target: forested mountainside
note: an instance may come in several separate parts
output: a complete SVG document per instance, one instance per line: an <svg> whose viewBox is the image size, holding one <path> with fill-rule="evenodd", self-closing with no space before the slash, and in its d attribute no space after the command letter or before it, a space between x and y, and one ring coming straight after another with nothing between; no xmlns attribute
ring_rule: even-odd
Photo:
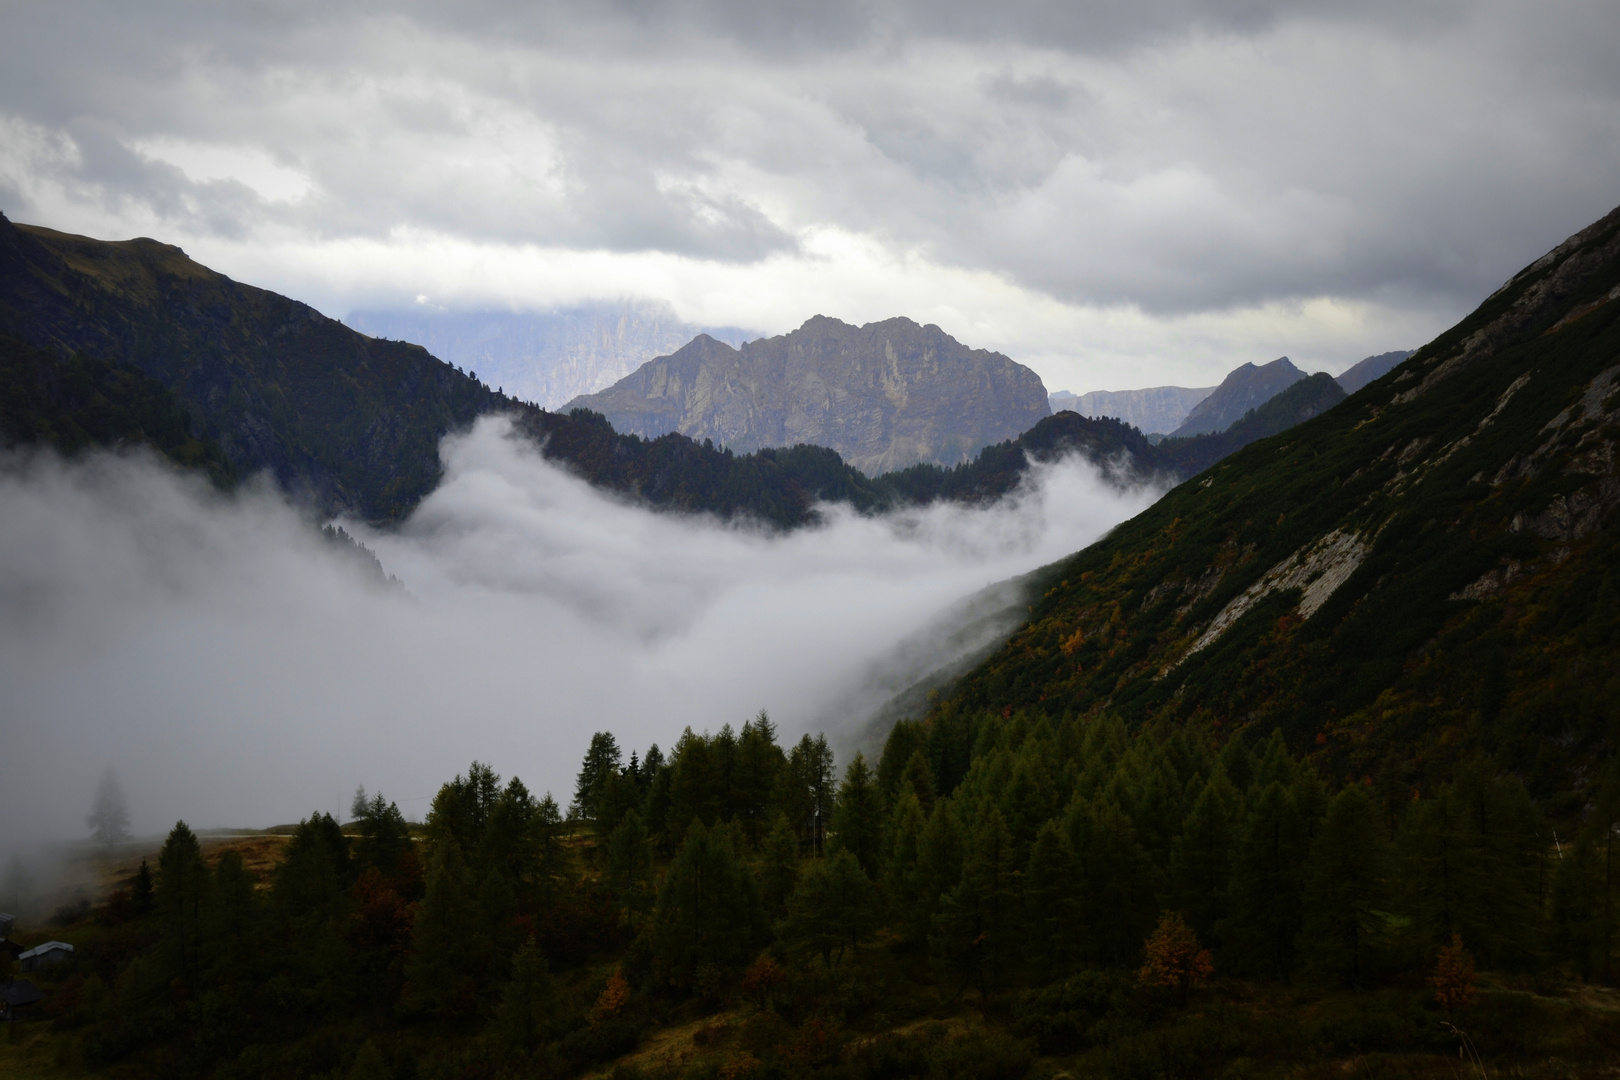
<svg viewBox="0 0 1620 1080"><path fill-rule="evenodd" d="M620 430L652 437L673 431L721 443L740 451L805 443L832 447L854 466L874 476L921 462L952 466L970 461L982 447L1016 437L1049 413L1046 392L1037 373L1001 354L967 347L936 327L898 318L856 326L817 315L789 334L747 342L738 349L703 335L669 356L658 357L604 391L575 399L570 405L601 412Z"/></svg>
<svg viewBox="0 0 1620 1080"><path fill-rule="evenodd" d="M1220 734L1277 729L1336 778L1368 776L1402 797L1428 790L1456 761L1478 755L1524 778L1532 793L1562 816L1583 814L1612 767L1620 703L1620 539L1613 513L1620 496L1615 454L1620 424L1620 221L1619 210L1579 233L1516 276L1463 321L1338 407L1226 458L1087 550L1044 570L1028 624L939 704L930 723L974 727L985 716L1027 711L1047 718L1117 716L1132 727L1195 724Z"/></svg>
<svg viewBox="0 0 1620 1080"><path fill-rule="evenodd" d="M200 435L186 408L165 386L135 370L80 354L69 356L31 346L0 333L0 448L47 446L69 456L91 447L150 448L183 467L205 469L217 483L229 484L235 477L219 443Z"/></svg>

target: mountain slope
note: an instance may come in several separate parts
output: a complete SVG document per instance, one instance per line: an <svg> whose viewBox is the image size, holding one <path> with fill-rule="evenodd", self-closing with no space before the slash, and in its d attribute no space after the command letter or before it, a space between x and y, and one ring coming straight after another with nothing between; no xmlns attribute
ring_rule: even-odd
<svg viewBox="0 0 1620 1080"><path fill-rule="evenodd" d="M1318 373L1300 380L1249 412L1222 431L1185 438L1167 438L1157 444L1154 451L1162 471L1182 478L1194 475L1256 440L1280 433L1302 422L1320 415L1344 400L1347 396L1336 381L1325 373Z"/></svg>
<svg viewBox="0 0 1620 1080"><path fill-rule="evenodd" d="M1197 721L1221 731L1281 729L1296 749L1311 749L1339 775L1386 774L1418 786L1462 755L1484 752L1525 777L1537 796L1570 811L1596 768L1612 759L1620 730L1620 530L1614 514L1620 493L1620 213L1618 209L1521 272L1465 320L1338 407L1279 436L1256 442L1185 484L1095 545L1041 572L1030 619L1006 645L961 682L932 718L946 728L1021 708L1053 714L1117 714L1134 723Z"/></svg>
<svg viewBox="0 0 1620 1080"><path fill-rule="evenodd" d="M1357 363L1335 378L1346 394L1353 394L1369 383L1384 375L1413 354L1413 350L1399 350L1367 357Z"/></svg>
<svg viewBox="0 0 1620 1080"><path fill-rule="evenodd" d="M342 510L378 520L399 516L430 490L439 479L438 442L444 433L502 405L504 399L416 346L368 338L294 300L236 282L191 260L178 248L147 239L108 243L0 219L0 331L40 348L86 355L135 368L177 394L241 472L269 469L280 483L325 510Z"/></svg>
<svg viewBox="0 0 1620 1080"><path fill-rule="evenodd" d="M1062 391L1051 394L1049 400L1053 413L1069 409L1086 417L1116 417L1149 434L1164 434L1177 428L1185 421L1190 411L1213 392L1214 387L1194 388L1166 386L1124 391L1095 391L1079 394Z"/></svg>
<svg viewBox="0 0 1620 1080"><path fill-rule="evenodd" d="M655 437L671 430L743 450L808 443L830 447L871 476L922 461L953 465L969 460L982 447L1015 437L1049 413L1045 389L1036 373L1000 354L967 348L933 325L921 326L903 317L857 327L819 315L789 334L748 342L740 350L703 335L670 356L654 359L607 390L575 399L569 406L601 411L618 430Z"/></svg>
<svg viewBox="0 0 1620 1080"><path fill-rule="evenodd" d="M1230 372L1218 387L1191 409L1183 423L1168 434L1172 437L1185 437L1224 431L1249 411L1258 407L1305 376L1286 356L1264 365L1244 364Z"/></svg>

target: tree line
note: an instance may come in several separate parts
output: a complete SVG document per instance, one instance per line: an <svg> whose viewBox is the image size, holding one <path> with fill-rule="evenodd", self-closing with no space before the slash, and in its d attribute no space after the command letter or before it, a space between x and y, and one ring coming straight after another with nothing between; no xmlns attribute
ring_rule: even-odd
<svg viewBox="0 0 1620 1080"><path fill-rule="evenodd" d="M230 851L210 867L192 830L177 823L157 860L98 914L109 930L85 951L76 998L61 1021L79 1027L86 1059L179 1074L331 1071L381 1032L454 1033L457 1050L559 1076L633 1049L651 1008L746 995L765 1002L789 972L848 972L885 954L913 964L942 1000L994 1002L1093 972L1135 973L1165 961L1144 943L1162 938L1216 976L1361 988L1432 970L1442 949L1462 943L1483 968L1520 972L1560 965L1587 979L1610 979L1614 921L1611 832L1598 821L1562 838L1513 777L1466 765L1435 791L1401 790L1368 777L1327 781L1279 735L1219 740L1193 727L1128 729L1114 717L1061 721L1020 714L897 724L874 766L858 753L839 771L826 738L808 735L785 747L764 712L735 729L683 734L671 749L627 756L609 732L591 738L568 809L477 762L439 789L423 826L413 828L381 794L357 801L353 823L317 813L295 827L265 888Z"/></svg>

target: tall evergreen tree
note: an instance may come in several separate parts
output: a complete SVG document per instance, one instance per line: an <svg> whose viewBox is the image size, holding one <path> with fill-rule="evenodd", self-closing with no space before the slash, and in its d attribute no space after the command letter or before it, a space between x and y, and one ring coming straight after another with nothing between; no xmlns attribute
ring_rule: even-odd
<svg viewBox="0 0 1620 1080"><path fill-rule="evenodd" d="M930 956L937 966L988 997L1002 983L1019 956L1021 898L1019 869L1012 863L1013 843L999 810L992 808L974 830L958 885L945 895L930 935Z"/></svg>
<svg viewBox="0 0 1620 1080"><path fill-rule="evenodd" d="M614 736L608 732L598 732L593 735L576 780L576 791L570 810L570 816L594 825L598 820L606 817L613 800L614 788L619 778L621 763L621 751ZM615 823L606 823L601 832L605 835Z"/></svg>
<svg viewBox="0 0 1620 1080"><path fill-rule="evenodd" d="M887 829L888 851L884 867L884 889L893 917L899 922L903 938L909 943L926 940L935 897L927 895L922 864L923 835L928 824L916 794L908 788L902 788L891 814Z"/></svg>
<svg viewBox="0 0 1620 1080"><path fill-rule="evenodd" d="M708 964L722 971L742 968L760 942L765 925L755 881L737 856L731 829L723 825L707 828L695 817L682 846L670 866L658 898L651 937L655 972L676 985L689 986L700 967Z"/></svg>
<svg viewBox="0 0 1620 1080"><path fill-rule="evenodd" d="M1198 939L1218 948L1220 943L1218 930L1227 913L1227 894L1232 871L1232 852L1241 799L1218 762L1194 799L1172 851L1171 872L1175 900Z"/></svg>
<svg viewBox="0 0 1620 1080"><path fill-rule="evenodd" d="M427 880L426 894L417 911L413 931L413 953L408 968L407 1000L414 1008L433 1015L456 1017L469 1015L478 1007L478 977L467 961L467 933L480 913L473 880L458 843L451 836L435 846Z"/></svg>
<svg viewBox="0 0 1620 1080"><path fill-rule="evenodd" d="M883 824L880 795L873 775L862 754L857 753L846 769L845 778L839 786L831 824L837 846L855 856L865 874L872 878L878 876Z"/></svg>
<svg viewBox="0 0 1620 1080"><path fill-rule="evenodd" d="M1376 807L1362 785L1350 784L1333 799L1306 862L1303 894L1305 917L1300 937L1300 956L1320 976L1359 988L1367 976L1369 959L1382 931L1388 884L1387 837Z"/></svg>
<svg viewBox="0 0 1620 1080"><path fill-rule="evenodd" d="M1275 779L1252 797L1232 854L1232 873L1228 894L1228 918L1220 931L1223 965L1242 973L1287 981L1294 971L1295 943L1303 920L1301 869L1310 849L1309 834L1289 791Z"/></svg>
<svg viewBox="0 0 1620 1080"><path fill-rule="evenodd" d="M99 784L91 813L87 818L87 825L97 843L109 848L128 839L129 814L125 797L114 770L110 767L104 772Z"/></svg>
<svg viewBox="0 0 1620 1080"><path fill-rule="evenodd" d="M800 864L800 834L785 814L779 813L764 843L759 868L759 886L763 909L768 918L774 919L784 911L787 900L797 883Z"/></svg>
<svg viewBox="0 0 1620 1080"><path fill-rule="evenodd" d="M744 724L738 740L733 788L738 820L742 823L749 846L757 849L772 825L772 798L780 775L786 766L786 756L777 742L776 726L762 709L754 719Z"/></svg>
<svg viewBox="0 0 1620 1080"><path fill-rule="evenodd" d="M801 876L787 904L787 916L778 927L778 935L785 944L819 955L829 970L840 962L846 949L852 949L877 929L880 919L879 899L876 888L849 849L841 847L825 859L812 862Z"/></svg>
<svg viewBox="0 0 1620 1080"><path fill-rule="evenodd" d="M1067 832L1055 819L1042 825L1032 845L1025 882L1025 938L1030 969L1040 978L1053 979L1067 972L1079 959L1081 935L1081 912L1078 877L1072 845Z"/></svg>
<svg viewBox="0 0 1620 1080"><path fill-rule="evenodd" d="M156 890L156 898L168 962L185 985L194 985L198 974L198 961L203 935L202 915L209 884L208 874L197 838L184 821L179 821L170 832L160 853Z"/></svg>

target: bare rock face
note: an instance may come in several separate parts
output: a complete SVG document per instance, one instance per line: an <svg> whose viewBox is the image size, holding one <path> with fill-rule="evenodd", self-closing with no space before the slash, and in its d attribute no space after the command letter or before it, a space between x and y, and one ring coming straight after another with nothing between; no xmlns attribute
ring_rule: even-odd
<svg viewBox="0 0 1620 1080"><path fill-rule="evenodd" d="M851 464L872 476L923 461L951 465L970 460L981 447L1016 437L1049 414L1046 390L1037 374L1001 354L967 348L935 326L897 318L858 327L818 315L790 334L750 342L737 349L703 334L670 356L656 358L603 392L574 398L564 409L587 408L604 414L617 430L654 437L673 431L743 451L808 443L833 448Z"/></svg>

